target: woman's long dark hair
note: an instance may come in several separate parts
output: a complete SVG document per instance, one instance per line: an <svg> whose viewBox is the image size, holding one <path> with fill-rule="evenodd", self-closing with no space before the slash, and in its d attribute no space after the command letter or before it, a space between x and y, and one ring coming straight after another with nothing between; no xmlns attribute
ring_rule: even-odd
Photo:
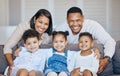
<svg viewBox="0 0 120 76"><path fill-rule="evenodd" d="M49 34L47 35L51 35L52 31L53 24L52 23L52 17L50 13L50 12L45 9L41 9L37 11L35 15L31 18L30 23L30 27L35 30L34 18L36 18L36 19L40 17L40 16L44 16L48 18L50 22L49 21L49 26L47 30L44 32Z"/></svg>

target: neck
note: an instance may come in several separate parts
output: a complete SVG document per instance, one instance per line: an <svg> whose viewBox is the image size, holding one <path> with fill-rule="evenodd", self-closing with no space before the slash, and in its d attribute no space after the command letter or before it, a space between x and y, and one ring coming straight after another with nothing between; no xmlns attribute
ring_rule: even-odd
<svg viewBox="0 0 120 76"><path fill-rule="evenodd" d="M85 56L89 55L93 52L90 50L85 50L83 51L82 49L80 55Z"/></svg>

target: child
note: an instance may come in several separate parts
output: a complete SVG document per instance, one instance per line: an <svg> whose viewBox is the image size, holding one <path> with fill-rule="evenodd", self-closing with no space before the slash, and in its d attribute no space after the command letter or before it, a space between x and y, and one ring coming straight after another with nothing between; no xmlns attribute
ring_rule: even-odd
<svg viewBox="0 0 120 76"><path fill-rule="evenodd" d="M96 74L98 70L99 64L99 59L96 58L94 54L94 52L92 48L94 44L93 39L91 34L87 32L82 32L84 33L80 33L78 41L79 41L78 44L78 45L80 49L80 51L76 53L75 58L75 69L71 72L71 76L97 76L97 74Z"/></svg>
<svg viewBox="0 0 120 76"><path fill-rule="evenodd" d="M67 38L68 32L66 31L67 32L57 31L59 32L54 31L53 34L52 42L53 46L53 48L49 49L47 50L49 50L48 54L47 63L45 71L45 76L69 76L69 72L71 68L69 67L72 67L71 61L73 53L72 52L72 51L65 50L67 43Z"/></svg>
<svg viewBox="0 0 120 76"><path fill-rule="evenodd" d="M42 50L39 50L40 40L40 38L39 33L31 29L27 30L26 30L23 35L22 37L24 41L24 47L22 47L18 49L17 50L21 51L19 52L19 56L15 58L17 59L14 60L14 64L13 64L14 66L12 67L12 71L10 76L37 76L38 73L40 74L38 76L43 76L43 72L42 74L44 68L45 62L45 58L46 58L44 54L43 55Z"/></svg>

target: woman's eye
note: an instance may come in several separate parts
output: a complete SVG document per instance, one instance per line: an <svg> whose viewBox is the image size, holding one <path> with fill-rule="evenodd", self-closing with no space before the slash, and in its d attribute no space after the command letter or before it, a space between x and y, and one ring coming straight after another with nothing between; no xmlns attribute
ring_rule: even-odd
<svg viewBox="0 0 120 76"><path fill-rule="evenodd" d="M62 43L64 41L59 41Z"/></svg>
<svg viewBox="0 0 120 76"><path fill-rule="evenodd" d="M38 42L33 42L36 43Z"/></svg>

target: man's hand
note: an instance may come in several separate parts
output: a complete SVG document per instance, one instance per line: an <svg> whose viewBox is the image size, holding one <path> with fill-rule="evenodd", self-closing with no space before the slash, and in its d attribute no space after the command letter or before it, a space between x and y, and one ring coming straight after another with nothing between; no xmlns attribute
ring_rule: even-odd
<svg viewBox="0 0 120 76"><path fill-rule="evenodd" d="M102 58L104 59L100 59L99 67L98 72L99 73L103 72L106 67L107 66L109 62L108 63L108 58Z"/></svg>

